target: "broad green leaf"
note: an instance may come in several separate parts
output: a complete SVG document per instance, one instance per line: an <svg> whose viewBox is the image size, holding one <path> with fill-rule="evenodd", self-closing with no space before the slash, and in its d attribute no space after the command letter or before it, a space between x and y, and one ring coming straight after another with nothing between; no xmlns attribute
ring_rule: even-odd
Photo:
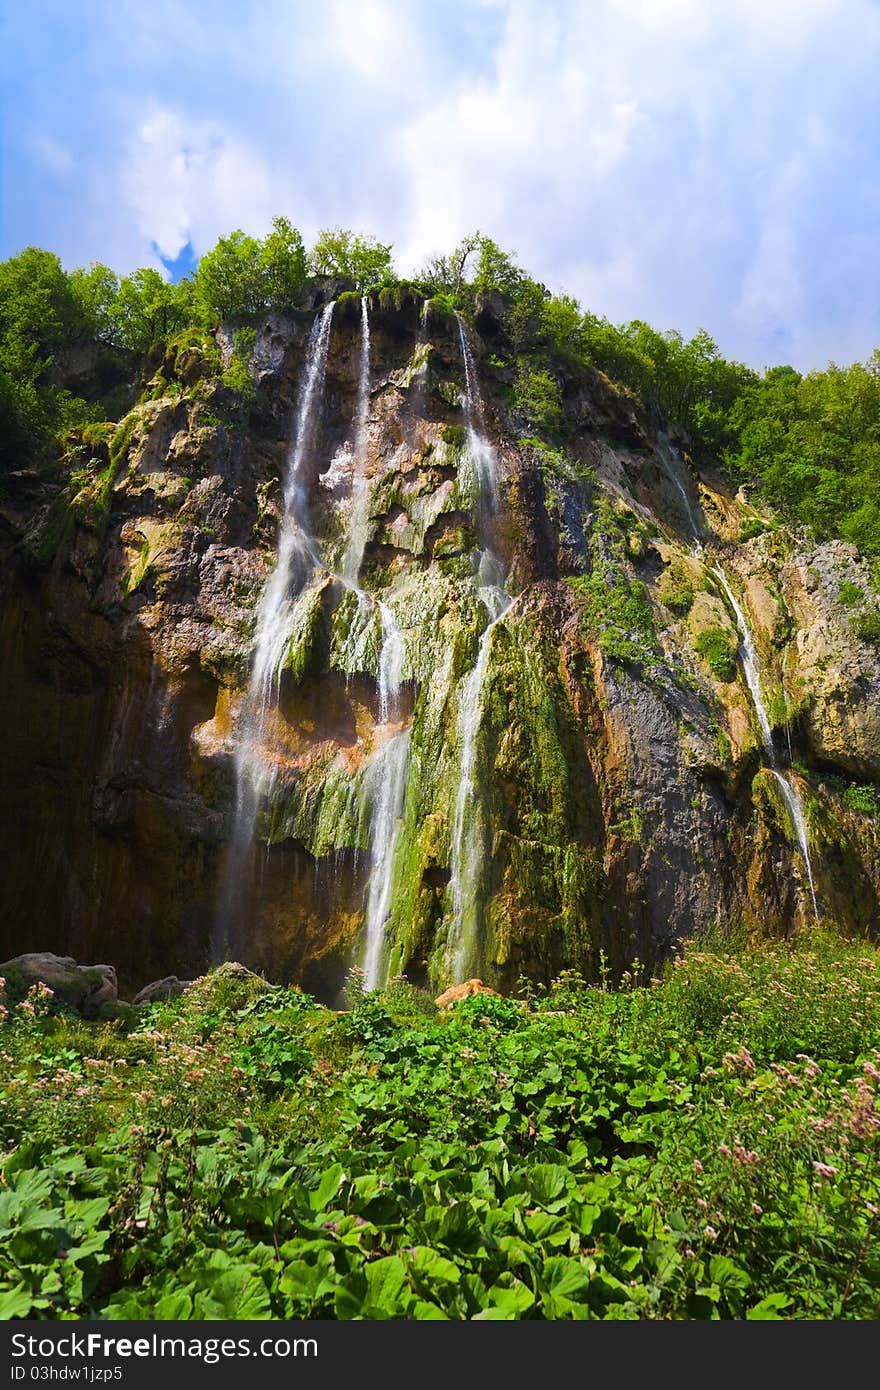
<svg viewBox="0 0 880 1390"><path fill-rule="evenodd" d="M269 1294L263 1281L254 1275L249 1266L238 1266L227 1270L211 1281L209 1290L197 1293L193 1310L196 1317L215 1320L223 1319L236 1320L265 1320L272 1316Z"/></svg>
<svg viewBox="0 0 880 1390"><path fill-rule="evenodd" d="M416 1273L432 1281L439 1283L458 1283L460 1279L460 1271L457 1265L431 1248L424 1246L416 1246L412 1251L409 1258L411 1267Z"/></svg>
<svg viewBox="0 0 880 1390"><path fill-rule="evenodd" d="M310 1193L310 1204L313 1211L323 1211L331 1200L338 1193L344 1178L344 1172L341 1164L335 1163L322 1174L318 1187Z"/></svg>
<svg viewBox="0 0 880 1390"><path fill-rule="evenodd" d="M755 1305L746 1311L746 1320L782 1320L782 1311L791 1306L792 1300L789 1296L779 1293L771 1293L763 1298Z"/></svg>
<svg viewBox="0 0 880 1390"><path fill-rule="evenodd" d="M399 1295L406 1279L406 1269L400 1256L392 1255L367 1263L365 1271L368 1302L376 1309L395 1311Z"/></svg>
<svg viewBox="0 0 880 1390"><path fill-rule="evenodd" d="M27 1318L33 1305L33 1297L23 1284L19 1284L16 1288L0 1292L0 1320L21 1319Z"/></svg>
<svg viewBox="0 0 880 1390"><path fill-rule="evenodd" d="M193 1306L193 1301L189 1291L182 1289L165 1295L156 1302L153 1313L154 1320L161 1321L165 1320L169 1321L186 1320L192 1316Z"/></svg>

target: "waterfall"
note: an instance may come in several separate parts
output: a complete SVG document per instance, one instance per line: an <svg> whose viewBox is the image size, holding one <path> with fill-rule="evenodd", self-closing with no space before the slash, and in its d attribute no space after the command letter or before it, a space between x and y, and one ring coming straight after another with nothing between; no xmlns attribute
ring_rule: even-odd
<svg viewBox="0 0 880 1390"><path fill-rule="evenodd" d="M380 601L378 605L380 611L382 628L382 644L379 661L379 676L380 718L383 724L388 723L396 712L395 706L401 683L401 671L404 652L403 645L403 636L391 611L386 604Z"/></svg>
<svg viewBox="0 0 880 1390"><path fill-rule="evenodd" d="M802 797L793 776L780 770L773 741L772 728L760 681L760 663L751 630L745 614L720 566L712 565L711 570L720 583L735 615L741 640L738 654L752 701L771 771L777 782L791 818L805 870L814 916L819 921L819 912ZM701 534L688 494L673 465L679 457L663 432L657 432L658 454L664 471L681 498L694 540L694 553L699 558L703 557ZM788 734L789 762L791 758L791 742Z"/></svg>
<svg viewBox="0 0 880 1390"><path fill-rule="evenodd" d="M378 989L387 982L387 957L385 927L391 909L394 866L407 783L409 748L409 732L402 732L391 737L374 761L367 774L367 787L371 808L370 857L370 877L366 909L363 965L365 988ZM397 718L403 655L403 636L387 604L379 602L382 625L382 644L379 663L380 722L387 727Z"/></svg>
<svg viewBox="0 0 880 1390"><path fill-rule="evenodd" d="M355 411L352 468L352 490L347 544L342 567L343 576L353 584L357 584L367 539L369 489L365 470L368 438L367 427L369 408L370 361L370 330L367 296L361 295L361 325L358 386Z"/></svg>
<svg viewBox="0 0 880 1390"><path fill-rule="evenodd" d="M403 732L391 738L375 761L368 774L372 809L370 852L371 868L367 903L365 939L363 962L365 988L370 990L382 987L387 981L387 953L385 937L385 926L391 911L394 867L407 781L409 746L409 732Z"/></svg>
<svg viewBox="0 0 880 1390"><path fill-rule="evenodd" d="M449 888L458 937L451 959L456 982L462 982L479 964L479 926L478 899L485 843L485 830L479 813L478 782L476 771L477 740L481 724L483 686L493 632L508 612L513 602L505 592L490 588L481 588L480 593L490 613L490 620L481 637L476 663L464 681L459 704L458 731L462 749L458 789L451 825L451 872Z"/></svg>
<svg viewBox="0 0 880 1390"><path fill-rule="evenodd" d="M368 534L369 484L366 471L370 393L370 328L367 296L361 296L361 324L358 383L353 425L352 486L347 541L339 579L356 596L363 616L378 607L381 620L381 646L378 663L379 724L386 728L396 719L404 651L403 636L389 606L366 592L358 583ZM385 983L387 968L385 929L391 908L394 865L407 782L410 736L405 732L390 736L366 772L366 790L370 807L370 867L365 918L363 962L365 987L369 989L379 988Z"/></svg>
<svg viewBox="0 0 880 1390"><path fill-rule="evenodd" d="M739 655L758 721L771 772L776 780L792 820L806 874L814 916L819 921L819 913L802 798L796 782L790 772L786 774L779 769L774 746L771 725L761 686L759 661L754 641L743 609L736 598L726 576L720 566L712 566L712 571L721 584L735 614L741 638Z"/></svg>
<svg viewBox="0 0 880 1390"><path fill-rule="evenodd" d="M467 461L473 471L478 490L480 507L492 515L497 509L498 472L496 455L485 433L484 409L473 354L460 315L456 314L465 376L465 395L463 403L467 444Z"/></svg>
<svg viewBox="0 0 880 1390"><path fill-rule="evenodd" d="M260 746L266 740L269 709L277 703L280 674L289 638L293 602L305 584L310 571L321 564L316 545L308 529L307 489L302 478L302 468L311 451L321 402L334 305L332 301L315 318L299 385L292 442L288 452L283 491L284 510L279 533L277 562L260 600L257 615L254 657L248 689L245 697L235 761L235 811L224 876L220 909L213 936L212 951L215 960L225 957L241 915L244 895L243 879L251 849L261 797L271 790L275 772Z"/></svg>
<svg viewBox="0 0 880 1390"><path fill-rule="evenodd" d="M658 456L664 472L678 493L684 508L695 544L694 549L698 555L702 554L701 532L690 499L673 463L678 461L678 455L671 445L665 433L657 431Z"/></svg>
<svg viewBox="0 0 880 1390"><path fill-rule="evenodd" d="M270 700L277 695L277 685L289 637L292 607L310 572L321 564L316 544L308 529L307 490L301 477L303 465L311 449L323 388L333 311L332 301L315 320L299 392L293 443L288 455L284 492L284 512L279 535L277 564L263 594L258 608L254 659L248 703L248 715L252 714L255 704L259 705L259 724L264 720Z"/></svg>
<svg viewBox="0 0 880 1390"><path fill-rule="evenodd" d="M481 811L477 770L477 743L481 725L483 689L494 630L507 614L513 601L505 588L502 562L487 537L479 556L477 580L479 596L487 610L490 619L481 636L475 665L461 684L458 715L458 733L461 749L459 784L450 827L450 892L455 940L450 942L449 964L457 983L479 967L480 947L479 893L485 853L485 828ZM491 517L497 510L498 465L496 455L485 433L485 414L472 352L461 318L457 315L465 379L464 416L466 435L466 460L471 467L478 490L478 510L483 517Z"/></svg>

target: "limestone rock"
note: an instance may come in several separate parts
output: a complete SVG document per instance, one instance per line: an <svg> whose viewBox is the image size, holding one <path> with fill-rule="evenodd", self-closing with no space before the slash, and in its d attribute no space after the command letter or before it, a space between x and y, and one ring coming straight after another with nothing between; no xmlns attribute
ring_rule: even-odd
<svg viewBox="0 0 880 1390"><path fill-rule="evenodd" d="M451 986L438 996L435 1001L438 1009L445 1010L453 1007L463 999L476 995L486 995L498 997L498 992L485 985L479 978L472 978L458 985Z"/></svg>
<svg viewBox="0 0 880 1390"><path fill-rule="evenodd" d="M86 1017L96 1017L103 1006L115 1004L117 997L117 981L114 967L103 964L89 966L79 965L72 957L63 957L47 952L35 952L20 955L0 964L0 975L7 980L7 987L13 982L24 991L40 981L51 989L59 1001L68 1004Z"/></svg>
<svg viewBox="0 0 880 1390"><path fill-rule="evenodd" d="M191 987L194 981L188 980L181 980L175 974L146 984L135 996L132 1002L134 1006L139 1006L167 1000L185 994Z"/></svg>

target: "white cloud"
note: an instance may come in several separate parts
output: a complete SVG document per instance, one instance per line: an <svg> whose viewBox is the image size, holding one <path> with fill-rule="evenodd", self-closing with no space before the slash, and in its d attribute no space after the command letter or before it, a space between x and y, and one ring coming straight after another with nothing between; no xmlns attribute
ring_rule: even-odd
<svg viewBox="0 0 880 1390"><path fill-rule="evenodd" d="M282 211L311 238L322 225L353 225L393 242L405 270L479 226L553 289L566 289L612 319L643 317L660 327L709 328L725 351L762 365L784 350L798 365L866 353L880 337L880 184L875 140L880 118L880 6L870 0L496 0L326 0L226 0L182 6L172 0L95 0L82 23L66 25L56 64L42 34L40 77L26 78L21 130L32 120L28 170L8 161L6 179L16 204L7 235L11 250L36 238L69 259L103 258L125 270L148 259L152 242L171 257L190 239L199 253L237 225L258 234Z"/></svg>
<svg viewBox="0 0 880 1390"><path fill-rule="evenodd" d="M145 240L156 244L163 256L174 259L189 240L200 255L221 235L243 225L254 231L267 230L277 202L267 164L256 150L217 124L188 122L175 110L157 106L142 122L129 143L121 185L135 215L138 231Z"/></svg>
<svg viewBox="0 0 880 1390"><path fill-rule="evenodd" d="M846 175L852 132L880 113L875 74L880 51L880 13L855 0L732 0L594 0L594 4L510 0L492 73L468 91L445 93L406 120L396 142L410 199L401 250L410 265L432 247L449 244L476 225L517 250L523 263L553 287L565 286L610 318L646 317L660 327L709 328L727 349L759 363L781 345L803 364L816 343L814 316L821 314L829 345L852 339L847 320L865 322L864 308L841 299L835 324L811 297L810 269L818 255L835 254L866 210ZM838 199L834 214L821 217L827 245L817 244L817 206ZM872 246L880 253L880 232L874 225ZM880 337L875 300L874 337Z"/></svg>

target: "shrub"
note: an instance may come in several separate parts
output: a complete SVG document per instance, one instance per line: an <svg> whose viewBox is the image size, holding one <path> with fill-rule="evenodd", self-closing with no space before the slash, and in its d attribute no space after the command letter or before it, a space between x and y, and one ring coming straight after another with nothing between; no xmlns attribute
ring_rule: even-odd
<svg viewBox="0 0 880 1390"><path fill-rule="evenodd" d="M738 648L738 641L730 631L717 626L712 626L702 631L696 638L695 646L698 653L706 661L718 681L729 682L735 679Z"/></svg>
<svg viewBox="0 0 880 1390"><path fill-rule="evenodd" d="M662 602L673 612L681 616L687 615L692 605L694 597L694 589L691 577L680 565L674 564L664 572L661 579L659 593Z"/></svg>

